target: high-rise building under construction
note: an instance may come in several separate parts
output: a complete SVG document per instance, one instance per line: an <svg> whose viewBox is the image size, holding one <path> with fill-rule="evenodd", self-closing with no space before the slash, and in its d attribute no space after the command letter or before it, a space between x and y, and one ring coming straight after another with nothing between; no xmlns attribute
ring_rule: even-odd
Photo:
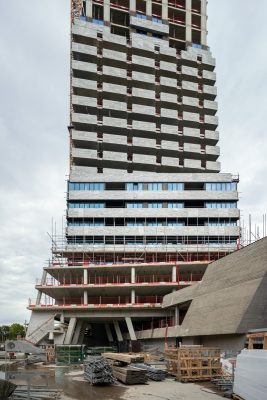
<svg viewBox="0 0 267 400"><path fill-rule="evenodd" d="M162 306L163 295L200 281L208 263L236 250L239 242L237 176L220 172L217 117L215 61L207 44L207 0L201 0L71 0L71 97L69 130L70 140L70 172L68 184L66 235L52 238L52 259L43 271L43 277L37 284L37 300L29 302L32 313L27 338L35 343L79 344L85 341L90 345L99 345L138 339L138 333L152 327L179 325L187 311L186 307L166 311Z"/></svg>

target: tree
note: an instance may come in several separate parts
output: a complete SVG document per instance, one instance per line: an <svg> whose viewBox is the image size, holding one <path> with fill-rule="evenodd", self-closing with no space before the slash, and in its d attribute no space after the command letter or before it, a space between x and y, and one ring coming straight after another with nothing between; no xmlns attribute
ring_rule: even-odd
<svg viewBox="0 0 267 400"><path fill-rule="evenodd" d="M18 336L25 337L25 330L24 326L18 323L13 323L10 327L8 338L9 339L16 339L17 337Z"/></svg>
<svg viewBox="0 0 267 400"><path fill-rule="evenodd" d="M0 325L0 341L4 342L9 336L10 328L10 327L6 325L2 325L1 327Z"/></svg>

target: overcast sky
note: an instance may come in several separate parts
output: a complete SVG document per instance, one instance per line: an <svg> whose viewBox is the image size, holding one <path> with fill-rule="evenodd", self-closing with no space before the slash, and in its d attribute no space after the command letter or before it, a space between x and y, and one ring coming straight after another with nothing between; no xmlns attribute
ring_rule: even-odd
<svg viewBox="0 0 267 400"><path fill-rule="evenodd" d="M0 172L0 323L22 322L29 320L30 314L26 309L28 298L36 298L34 287L36 278L40 278L45 261L50 257L50 242L47 233L51 231L51 218L55 218L59 230L65 209L66 182L68 171L68 136L67 132L69 91L69 0L0 0ZM208 11L209 44L217 62L217 78L219 110L219 122L222 172L240 173L240 207L245 220L250 212L254 221L261 222L261 215L267 211L267 187L266 183L267 163L266 107L267 103L267 54L266 47L267 27L266 22L267 0L209 0Z"/></svg>

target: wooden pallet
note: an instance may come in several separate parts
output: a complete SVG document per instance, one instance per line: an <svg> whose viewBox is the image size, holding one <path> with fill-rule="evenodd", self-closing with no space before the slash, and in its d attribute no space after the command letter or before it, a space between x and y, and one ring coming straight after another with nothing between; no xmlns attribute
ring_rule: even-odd
<svg viewBox="0 0 267 400"><path fill-rule="evenodd" d="M107 359L115 361L120 362L127 364L129 364L137 362L144 362L144 357L142 354L134 353L102 353L102 356Z"/></svg>
<svg viewBox="0 0 267 400"><path fill-rule="evenodd" d="M263 350L267 350L267 332L254 332L256 333L251 333L247 335L248 343L248 348L249 350L254 349L254 340L260 339L262 342L262 346Z"/></svg>
<svg viewBox="0 0 267 400"><path fill-rule="evenodd" d="M205 381L209 381L213 378L221 375L220 349L216 348L210 348L199 346L186 346L178 348L168 348L165 352L165 357L167 361L167 367L168 373L175 376L177 380L184 382Z"/></svg>

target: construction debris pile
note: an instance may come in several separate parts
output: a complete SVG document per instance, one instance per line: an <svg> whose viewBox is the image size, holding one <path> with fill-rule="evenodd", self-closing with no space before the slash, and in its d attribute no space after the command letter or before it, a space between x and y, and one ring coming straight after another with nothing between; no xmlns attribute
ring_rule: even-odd
<svg viewBox="0 0 267 400"><path fill-rule="evenodd" d="M86 381L93 385L104 384L111 384L115 383L115 381L113 375L112 368L108 361L103 357L101 356L88 356L84 362L84 377Z"/></svg>

